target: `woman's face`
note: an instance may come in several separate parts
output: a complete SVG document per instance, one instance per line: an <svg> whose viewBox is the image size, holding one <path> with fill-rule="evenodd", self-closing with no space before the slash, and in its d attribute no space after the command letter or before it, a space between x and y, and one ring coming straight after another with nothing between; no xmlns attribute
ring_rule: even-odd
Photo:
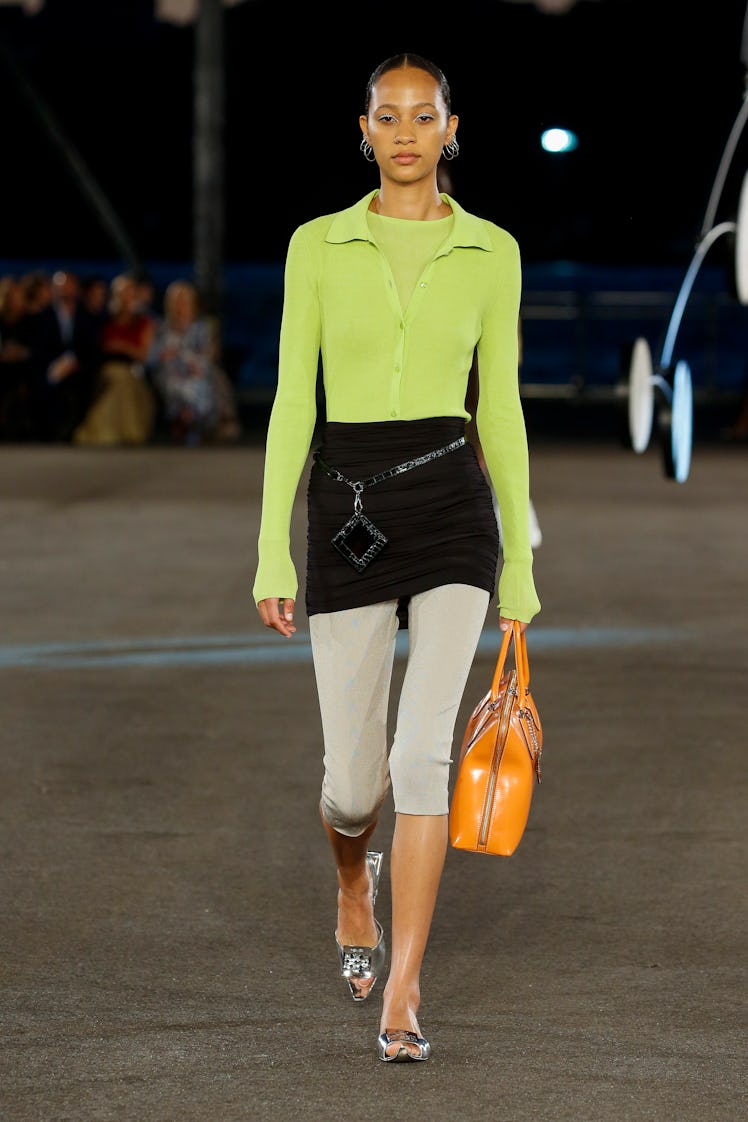
<svg viewBox="0 0 748 1122"><path fill-rule="evenodd" d="M192 290L184 286L179 286L172 289L169 295L169 315L172 320L179 323L190 323L196 316L196 297Z"/></svg>
<svg viewBox="0 0 748 1122"><path fill-rule="evenodd" d="M14 279L8 279L7 284L0 291L0 310L5 317L9 320L13 320L19 318L25 310L25 297L21 284Z"/></svg>
<svg viewBox="0 0 748 1122"><path fill-rule="evenodd" d="M368 114L360 116L360 125L364 136L371 145L382 175L398 183L418 181L433 174L441 157L443 146L453 139L459 119L454 115L449 116L438 82L427 72L419 68L407 67L391 70L382 75L373 89Z"/></svg>
<svg viewBox="0 0 748 1122"><path fill-rule="evenodd" d="M130 314L133 310L136 304L137 291L135 283L129 278L120 276L115 278L112 283L111 290L111 301L112 309L118 314Z"/></svg>

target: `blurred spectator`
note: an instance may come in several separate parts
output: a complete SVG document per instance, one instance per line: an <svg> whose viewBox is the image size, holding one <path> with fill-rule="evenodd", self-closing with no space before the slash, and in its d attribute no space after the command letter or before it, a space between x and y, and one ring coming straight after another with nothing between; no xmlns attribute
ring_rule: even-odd
<svg viewBox="0 0 748 1122"><path fill-rule="evenodd" d="M86 274L80 280L80 302L87 315L101 327L108 317L109 285L105 277L99 274Z"/></svg>
<svg viewBox="0 0 748 1122"><path fill-rule="evenodd" d="M80 445L145 444L151 438L155 414L155 398L146 376L145 366L152 344L155 322L154 317L139 310L137 284L129 274L120 274L112 280L108 315L99 336L100 362L96 376L93 401L85 417L73 434L74 443Z"/></svg>
<svg viewBox="0 0 748 1122"><path fill-rule="evenodd" d="M45 270L34 270L23 276L21 280L27 312L32 315L42 311L52 300L52 278Z"/></svg>
<svg viewBox="0 0 748 1122"><path fill-rule="evenodd" d="M27 314L24 289L17 277L3 275L0 279L0 439L13 441L31 439L35 436L35 423L33 413L30 318Z"/></svg>
<svg viewBox="0 0 748 1122"><path fill-rule="evenodd" d="M98 361L98 340L99 324L88 313L81 303L79 277L71 271L57 270L51 278L51 300L33 315L32 356L38 382L39 435L46 440L69 442L75 429L81 422L90 404Z"/></svg>
<svg viewBox="0 0 748 1122"><path fill-rule="evenodd" d="M128 274L136 285L136 301L138 311L146 315L155 316L156 288L151 276L145 269L137 269Z"/></svg>
<svg viewBox="0 0 748 1122"><path fill-rule="evenodd" d="M217 324L202 313L198 290L190 281L176 279L165 290L163 316L158 321L149 358L150 375L160 399L164 418L170 437L175 443L196 445L209 441L235 441L241 435L234 393L230 380L220 364L220 344Z"/></svg>
<svg viewBox="0 0 748 1122"><path fill-rule="evenodd" d="M80 297L81 319L85 326L84 330L90 342L90 356L91 382L88 402L89 406L92 401L102 354L101 343L102 332L109 318L110 286L108 280L100 274L86 274L80 280Z"/></svg>

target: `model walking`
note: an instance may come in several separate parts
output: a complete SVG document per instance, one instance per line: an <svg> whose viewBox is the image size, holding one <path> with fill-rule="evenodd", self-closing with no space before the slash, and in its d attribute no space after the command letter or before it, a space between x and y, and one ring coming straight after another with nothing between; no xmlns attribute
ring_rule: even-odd
<svg viewBox="0 0 748 1122"><path fill-rule="evenodd" d="M380 185L348 209L309 220L294 231L287 253L277 390L267 435L262 516L254 596L263 623L286 637L293 636L297 576L289 551L289 528L294 501L315 428L316 375L321 354L327 413L309 482L306 603L324 738L324 774L319 812L338 868L336 962L354 1000L366 1000L384 966L386 937L373 911L384 853L370 846L380 808L391 787L396 817L390 861L392 907L389 973L383 994L377 1053L384 1061L426 1060L431 1049L419 1026L420 976L447 847L449 769L455 720L497 578L499 542L490 489L465 433L467 377L476 352L480 373L477 431L502 512L502 564L497 594L502 627L514 618L529 623L540 607L534 588L528 526L528 452L518 387L517 332L521 279L518 246L505 230L464 210L436 184L438 161L458 155L457 126L446 78L436 64L412 53L384 60L369 79L361 122L363 156L378 165ZM387 742L387 712L396 635L399 627L408 627L409 651L391 750Z"/></svg>

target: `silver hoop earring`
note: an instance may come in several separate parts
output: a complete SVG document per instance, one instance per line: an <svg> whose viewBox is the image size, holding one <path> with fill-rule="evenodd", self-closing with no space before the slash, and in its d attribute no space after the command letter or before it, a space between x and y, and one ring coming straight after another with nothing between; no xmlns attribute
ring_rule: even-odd
<svg viewBox="0 0 748 1122"><path fill-rule="evenodd" d="M452 137L452 140L444 147L443 152L444 158L447 160L452 160L458 156L459 152L459 145L456 139Z"/></svg>
<svg viewBox="0 0 748 1122"><path fill-rule="evenodd" d="M364 136L362 139L359 147L365 158L369 162L375 162L375 157L371 146Z"/></svg>

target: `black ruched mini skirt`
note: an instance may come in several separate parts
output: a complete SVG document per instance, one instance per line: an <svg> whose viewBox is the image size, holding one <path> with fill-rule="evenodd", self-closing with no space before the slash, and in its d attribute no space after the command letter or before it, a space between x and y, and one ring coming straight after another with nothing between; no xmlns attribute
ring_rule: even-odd
<svg viewBox="0 0 748 1122"><path fill-rule="evenodd" d="M458 449L365 489L362 494L363 512L388 539L387 544L362 572L355 570L330 541L353 514L355 494L350 486L327 475L315 461L311 470L307 494L308 526L306 609L308 615L338 611L397 599L400 627L407 627L407 606L410 596L448 583L470 584L495 594L499 548L499 533L490 490L472 444L467 442ZM385 421L358 423L326 422L319 451L325 462L353 481L362 480L448 444L466 433L464 418L439 417L408 421Z"/></svg>

